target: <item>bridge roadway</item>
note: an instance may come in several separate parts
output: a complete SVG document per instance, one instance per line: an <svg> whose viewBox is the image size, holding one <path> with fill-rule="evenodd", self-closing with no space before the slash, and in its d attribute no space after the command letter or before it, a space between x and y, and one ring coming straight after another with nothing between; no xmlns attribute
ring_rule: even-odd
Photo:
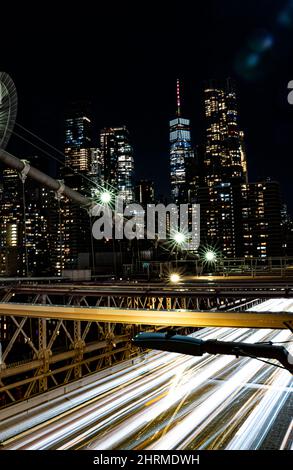
<svg viewBox="0 0 293 470"><path fill-rule="evenodd" d="M150 351L131 361L125 361L120 367L94 374L92 382L56 398L53 392L45 393L43 402L32 407L30 399L27 404L27 410L20 414L18 405L8 408L0 426L0 437L3 449L90 449L94 450L119 449L259 449L263 447L274 449L289 449L292 443L292 426L287 406L292 392L293 382L291 374L287 371L251 358L236 358L229 356L214 356L192 357L171 353ZM204 328L193 335L205 339L213 338L249 342L270 341L279 342L292 341L286 344L292 352L293 335L287 330L259 330L228 328ZM258 312L286 310L293 312L293 300L275 298L253 308ZM268 442L269 437L274 429L278 429L277 438Z"/></svg>

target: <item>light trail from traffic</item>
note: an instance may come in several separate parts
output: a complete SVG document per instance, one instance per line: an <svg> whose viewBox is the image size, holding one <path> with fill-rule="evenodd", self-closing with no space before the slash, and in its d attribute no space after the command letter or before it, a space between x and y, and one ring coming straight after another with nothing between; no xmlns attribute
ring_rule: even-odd
<svg viewBox="0 0 293 470"><path fill-rule="evenodd" d="M128 360L122 369L76 391L42 405L38 405L30 416L4 420L0 428L0 434L4 449L92 449L154 449L259 449L274 426L292 391L292 375L286 370L247 357L239 359L229 356L211 356L207 354L201 357L185 356L181 354L151 351L141 355L134 365ZM276 342L293 341L292 335L289 330L260 330L228 328L205 328L192 335L204 339L216 338L220 340L252 342L272 341ZM274 299L254 307L253 311L293 311L293 301L289 299ZM290 446L289 432L290 420L275 448Z"/></svg>

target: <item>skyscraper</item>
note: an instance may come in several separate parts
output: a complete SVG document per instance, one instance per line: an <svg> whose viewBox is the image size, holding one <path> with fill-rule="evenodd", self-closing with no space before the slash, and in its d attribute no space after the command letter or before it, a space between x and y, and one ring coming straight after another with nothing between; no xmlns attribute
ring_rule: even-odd
<svg viewBox="0 0 293 470"><path fill-rule="evenodd" d="M65 119L65 165L68 171L69 167L73 170L80 172L85 172L89 171L90 167L91 151L90 153L91 141L91 120L89 116L89 107L88 103L73 103Z"/></svg>
<svg viewBox="0 0 293 470"><path fill-rule="evenodd" d="M78 102L72 104L68 110L65 120L65 167L62 173L66 185L86 195L91 195L91 191L95 181L91 182L92 170L92 158L94 155L92 151L92 142L91 138L92 128L89 103L85 102ZM58 263L58 269L62 271L63 267L70 268L76 268L78 264L78 257L80 252L90 252L90 221L89 216L85 210L72 202L63 198L59 205L59 209L57 246L59 239L62 245L59 250L60 260Z"/></svg>
<svg viewBox="0 0 293 470"><path fill-rule="evenodd" d="M50 214L49 202L50 192L45 188L41 187L31 179L27 178L22 182L17 172L11 169L7 168L3 172L3 195L1 207L1 234L0 238L2 257L2 274L10 276L33 276L44 275L52 273L50 256L49 258L51 235L48 229ZM33 157L29 160L34 166L39 167L39 158Z"/></svg>
<svg viewBox="0 0 293 470"><path fill-rule="evenodd" d="M89 178L92 183L91 186L91 190L90 192L92 197L94 198L102 183L102 168L101 153L99 148L91 148L90 151L91 151L90 168L87 174Z"/></svg>
<svg viewBox="0 0 293 470"><path fill-rule="evenodd" d="M269 257L282 255L282 243L283 233L281 221L281 214L282 208L279 183L268 178L264 181L255 182L241 185L242 201L242 220L243 240L242 253L246 258L255 257L263 259Z"/></svg>
<svg viewBox="0 0 293 470"><path fill-rule="evenodd" d="M130 142L129 132L125 126L119 128L114 128L115 133L117 141L118 158L117 177L117 186L119 195L124 199L126 203L131 203L134 199L134 189L133 184L134 170L134 166L133 149Z"/></svg>
<svg viewBox="0 0 293 470"><path fill-rule="evenodd" d="M224 257L231 257L242 256L242 247L241 202L241 192L239 183L230 182L220 183L211 187L207 186L203 186L198 189L198 200L200 204L201 226L201 241L202 245L209 245L220 250Z"/></svg>
<svg viewBox="0 0 293 470"><path fill-rule="evenodd" d="M117 144L114 131L112 128L105 128L100 131L100 147L102 167L102 175L103 181L107 183L110 186L116 187L117 179Z"/></svg>
<svg viewBox="0 0 293 470"><path fill-rule="evenodd" d="M123 198L126 203L131 203L134 199L134 188L133 184L134 168L133 148L130 141L129 133L125 125L120 127L105 128L100 131L100 145L101 159L103 170L103 175L104 183L113 189L117 191L119 195Z"/></svg>
<svg viewBox="0 0 293 470"><path fill-rule="evenodd" d="M198 201L201 207L201 238L202 244L209 244L219 248L224 257L234 257L243 255L241 214L242 206L242 196L240 187L247 182L247 169L244 139L244 133L239 128L239 119L237 107L237 96L232 82L229 78L223 86L210 80L208 87L204 91L204 96L206 131L206 145L204 159L204 174L203 183L198 192Z"/></svg>
<svg viewBox="0 0 293 470"><path fill-rule="evenodd" d="M173 201L177 203L180 202L187 202L188 182L187 168L189 159L195 158L191 144L190 125L190 120L181 117L180 85L178 78L177 80L177 105L176 118L170 121L170 166L171 188L171 193Z"/></svg>
<svg viewBox="0 0 293 470"><path fill-rule="evenodd" d="M231 80L227 79L225 86L220 86L212 81L204 92L206 127L206 152L205 157L206 175L206 179L208 186L213 186L223 182L225 183L237 179L243 182L247 182L247 173L246 158L244 146L244 133L239 129L237 103L237 98L234 86Z"/></svg>
<svg viewBox="0 0 293 470"><path fill-rule="evenodd" d="M20 227L21 222L23 218L23 207L21 199L21 182L17 172L9 168L3 170L3 193L1 205L1 248L4 259L3 268L3 273L9 276L18 275L22 275L24 271L23 258L23 241L21 235L23 231Z"/></svg>

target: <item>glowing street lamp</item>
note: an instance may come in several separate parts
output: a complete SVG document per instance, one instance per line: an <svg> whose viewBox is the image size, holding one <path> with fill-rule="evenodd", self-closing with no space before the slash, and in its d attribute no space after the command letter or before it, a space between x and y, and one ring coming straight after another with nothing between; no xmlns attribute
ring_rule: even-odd
<svg viewBox="0 0 293 470"><path fill-rule="evenodd" d="M177 232L173 237L174 241L179 245L183 244L185 242L186 238L186 236L181 232Z"/></svg>
<svg viewBox="0 0 293 470"><path fill-rule="evenodd" d="M208 251L204 254L205 261L209 262L207 263L211 263L215 262L217 257L215 252L214 252L210 250Z"/></svg>
<svg viewBox="0 0 293 470"><path fill-rule="evenodd" d="M179 274L175 273L172 273L170 276L170 281L173 283L178 283L180 281L180 277Z"/></svg>

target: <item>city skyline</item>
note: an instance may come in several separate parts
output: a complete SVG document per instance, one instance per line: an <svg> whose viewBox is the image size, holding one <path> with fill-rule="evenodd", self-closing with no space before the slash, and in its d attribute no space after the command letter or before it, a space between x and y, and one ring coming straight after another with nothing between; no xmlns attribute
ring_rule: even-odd
<svg viewBox="0 0 293 470"><path fill-rule="evenodd" d="M99 139L92 140L95 130L88 102L74 102L67 110L64 120L64 162L59 157L57 173L59 188L55 194L43 189L32 198L35 186L26 185L26 176L21 175L22 186L17 172L5 168L3 175L1 222L2 274L10 272L18 274L53 272L62 275L64 269L89 268L96 270L96 258L105 259L109 256L109 247L113 250L113 261L115 273L117 269L116 251L119 250L122 264L122 256L141 259L140 249L146 258L163 259L173 255L172 240L177 243L171 228L167 235L170 245L164 254L149 244L137 244L137 254L124 243L124 247L107 244L110 235L102 237L104 241L94 235L93 228L94 213L85 210L62 195L65 185L91 199L93 203L111 205L115 195L120 196L126 204L148 198L148 194L142 195L142 187L136 191L133 175L135 160L131 137L126 126L103 128L98 133ZM224 258L258 258L264 260L272 257L291 256L293 224L281 193L279 183L269 178L254 181L248 177L244 132L239 125L238 98L233 80L208 82L202 97L205 108L205 144L203 149L192 145L190 134L190 121L181 115L180 81L176 81L176 118L170 121L170 165L168 174L171 184L169 199L177 204L200 204L200 241L195 248L185 250L181 246L181 252L190 251L198 260L206 246L211 246ZM146 192L153 193L152 203L162 202L160 193L155 197L154 191L145 187ZM43 253L51 250L52 263L44 263ZM35 163L42 169L41 157L34 157ZM50 146L51 152L46 154L54 159L55 148ZM46 142L41 140L37 148L41 151ZM191 215L193 206L185 210ZM163 239L157 230L157 239ZM50 237L46 234L50 226ZM39 245L42 239L45 245ZM171 210L169 221L171 226ZM97 243L92 240L97 237Z"/></svg>
<svg viewBox="0 0 293 470"><path fill-rule="evenodd" d="M173 117L176 104L174 85L178 77L184 80L183 87L184 102L182 112L191 121L193 142L199 145L202 132L203 106L201 96L205 79L235 77L239 91L241 126L245 132L250 176L254 181L258 177L271 176L280 182L292 213L291 183L288 172L291 160L291 127L293 119L293 108L287 101L287 84L293 78L292 62L292 10L288 1L279 2L249 1L239 7L227 0L219 4L213 1L197 6L197 15L189 17L187 9L184 25L177 25L177 36L184 38L183 45L174 38L166 22L160 23L159 18L151 20L151 32L137 24L128 29L114 19L110 30L105 24L96 29L90 29L91 21L88 17L83 26L74 12L69 12L70 21L60 23L56 17L54 38L44 27L31 30L27 24L22 43L15 49L9 44L2 52L0 61L2 70L8 70L15 82L20 95L19 112L19 122L59 148L63 147L63 137L60 128L65 104L74 98L85 97L91 99L97 119L96 129L125 124L133 136L136 155L137 179L144 177L160 181L160 173L165 174L168 167L168 121ZM14 135L9 148L18 155L21 142ZM36 33L42 43L42 53L34 60L36 52L34 40ZM72 32L77 25L81 36L86 31L87 42L83 45ZM169 192L169 182L165 180L162 188L165 193ZM276 154L281 164L276 165ZM50 59L52 49L55 57ZM68 36L72 42L67 43Z"/></svg>
<svg viewBox="0 0 293 470"><path fill-rule="evenodd" d="M150 174L150 169L148 163L144 165L140 165L138 148L133 144L135 175L135 182L144 179L154 181L156 188L159 180L161 184L159 186L164 189L157 195L169 198L172 193L172 186L170 174L170 144L168 135L166 131L167 141L164 142L165 148L162 153L164 162L164 172L159 174L153 171ZM11 138L12 142L8 148L17 149L21 157L40 153L41 149L34 150L34 144L40 145L35 139L26 133L32 129L23 128L24 133L21 130L22 126L18 124ZM249 150L246 153L247 160L246 165L249 169L250 181L256 181L268 177L281 183L281 193L284 197L284 201L288 206L290 213L293 211L293 201L286 190L286 184L282 186L282 179L275 178L273 174L269 174L265 172L256 175L257 161L251 161L251 156ZM93 147L99 147L100 134L103 129L113 129L125 126L126 120L122 121L116 125L114 123L97 128L96 125L97 119L92 109L90 100L83 98L82 102L87 102L89 105L90 114L92 118L91 124L93 137ZM207 142L204 127L201 123L201 134L197 134L197 141L194 140L195 131L192 118L187 120L191 136L189 138L191 142L190 152L192 153L198 147L205 147ZM181 109L186 107L186 97L182 97L185 81L177 78L173 84L173 96L170 97L170 103L173 104L173 118L178 112L178 84L180 81L181 93L181 101L180 105ZM66 162L66 153L61 146L56 149L64 154L64 164L57 163L56 166L44 151L43 155L45 159L44 168L48 168L49 173L57 175L60 169ZM75 99L70 102L67 102L62 109L59 109L59 117L64 123L69 107L76 103ZM203 124L205 111L204 106L204 98L205 88L203 87L201 91L201 118ZM224 79L216 79L210 80L206 79L204 83L207 88L209 83L224 83L228 78ZM249 135L245 134L241 130L245 148L249 140ZM240 121L243 128L246 128L245 124L241 118L242 113L238 106L237 112L240 114ZM136 142L136 136L134 131L130 132L132 142ZM64 124L62 124L62 143L64 139ZM57 146L54 142L45 141L48 145ZM237 90L238 83L232 79ZM165 123L165 130L168 131L168 123ZM237 99L241 104L241 98L238 94ZM169 122L169 127L172 120L172 113ZM42 139L41 135L36 136ZM186 116L187 113L182 112Z"/></svg>
<svg viewBox="0 0 293 470"><path fill-rule="evenodd" d="M53 465L69 459L82 462L87 454L93 465L178 464L221 463L231 451L246 450L245 463L287 461L293 442L292 412L293 334L293 204L292 192L293 106L293 0L200 0L172 6L146 3L108 2L69 4L5 4L1 10L0 97L0 437L0 455L10 466L22 450L46 450L45 454L26 453L29 466L41 467L42 454ZM56 455L57 450L78 451L64 455Z"/></svg>

